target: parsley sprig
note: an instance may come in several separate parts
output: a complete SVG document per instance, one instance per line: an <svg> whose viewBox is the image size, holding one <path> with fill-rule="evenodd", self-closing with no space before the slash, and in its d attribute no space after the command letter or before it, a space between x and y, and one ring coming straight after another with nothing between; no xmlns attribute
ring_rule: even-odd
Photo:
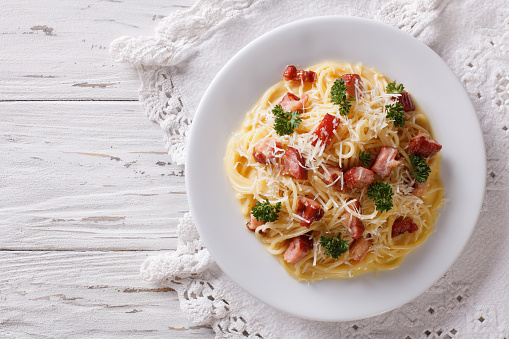
<svg viewBox="0 0 509 339"><path fill-rule="evenodd" d="M369 152L363 151L359 154L359 159L360 159L364 166L368 166L371 162L372 156Z"/></svg>
<svg viewBox="0 0 509 339"><path fill-rule="evenodd" d="M343 254L347 252L349 248L347 241L341 239L341 233L339 233L337 237L327 237L321 236L319 241L321 246L325 249L325 254L330 256L335 259L337 259Z"/></svg>
<svg viewBox="0 0 509 339"><path fill-rule="evenodd" d="M368 197L374 201L376 206L376 210L382 212L389 211L393 206L393 200L392 202L393 195L393 191L390 184L382 182L376 182L378 183L371 184L368 189Z"/></svg>
<svg viewBox="0 0 509 339"><path fill-rule="evenodd" d="M421 155L411 155L410 157L410 161L413 168L412 172L411 172L415 177L415 181L418 183L423 183L427 180L429 175L431 171L431 169L426 163L426 162L425 158Z"/></svg>
<svg viewBox="0 0 509 339"><path fill-rule="evenodd" d="M339 78L335 80L330 92L331 102L335 104L335 105L339 105L339 111L341 115L348 115L350 111L351 105L350 101L354 101L356 99L352 97L347 98L347 88L343 78Z"/></svg>
<svg viewBox="0 0 509 339"><path fill-rule="evenodd" d="M398 102L391 105L386 105L385 107L387 111L387 113L386 117L389 119L394 120L394 125L397 127L402 127L405 125L404 110L403 105Z"/></svg>
<svg viewBox="0 0 509 339"><path fill-rule="evenodd" d="M278 219L281 208L281 202L276 203L275 205L271 205L267 198L264 202L257 201L256 205L251 209L253 215L257 220L265 222L273 222Z"/></svg>
<svg viewBox="0 0 509 339"><path fill-rule="evenodd" d="M403 84L396 84L396 81L389 83L388 84L386 88L386 92L389 94L406 93Z"/></svg>
<svg viewBox="0 0 509 339"><path fill-rule="evenodd" d="M302 120L300 117L300 112L296 111L284 112L284 111L281 105L277 105L273 108L272 113L274 114L275 118L274 128L277 134L281 136L286 135L292 134L295 129L298 128Z"/></svg>

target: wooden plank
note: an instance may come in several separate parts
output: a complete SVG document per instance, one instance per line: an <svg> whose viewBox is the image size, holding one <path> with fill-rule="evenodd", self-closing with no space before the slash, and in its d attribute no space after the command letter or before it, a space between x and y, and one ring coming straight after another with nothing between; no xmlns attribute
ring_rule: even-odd
<svg viewBox="0 0 509 339"><path fill-rule="evenodd" d="M214 333L210 327L193 325L180 310L176 291L165 289L139 279L139 267L147 256L146 252L13 252L0 252L0 338L49 337L53 338L90 337L98 338L113 337L160 337L183 338L212 338Z"/></svg>
<svg viewBox="0 0 509 339"><path fill-rule="evenodd" d="M178 220L188 209L182 167L171 165L165 152L159 127L145 118L138 102L93 103L89 102L52 102L47 100L136 100L140 80L130 66L114 64L108 53L109 42L122 35L152 36L159 20L176 9L190 6L195 0L160 0L148 2L113 0L39 1L22 0L3 4L0 20L0 60L3 66L0 76L0 101L40 100L49 102L12 102L0 104L0 242L0 338L39 337L132 337L211 338L215 335L210 327L196 326L189 322L180 310L176 292L142 281L138 275L140 265L146 257L160 249L176 249L175 231Z"/></svg>
<svg viewBox="0 0 509 339"><path fill-rule="evenodd" d="M0 15L0 61L2 65L2 71L0 75L0 100L65 100L69 99L88 100L136 100L139 83L138 77L134 69L127 65L114 63L109 54L109 45L111 41L123 35L134 36L153 36L159 20L173 11L191 6L195 0L122 1L84 0L67 1L63 0L55 0L50 3L43 1L21 0L3 3Z"/></svg>
<svg viewBox="0 0 509 339"><path fill-rule="evenodd" d="M176 245L175 229L178 221L188 209L185 187L183 166L172 165L164 149L161 130L157 124L151 122L144 116L139 102L5 102L0 104L0 169L0 249L21 250L53 249L58 250L147 250L174 249Z"/></svg>

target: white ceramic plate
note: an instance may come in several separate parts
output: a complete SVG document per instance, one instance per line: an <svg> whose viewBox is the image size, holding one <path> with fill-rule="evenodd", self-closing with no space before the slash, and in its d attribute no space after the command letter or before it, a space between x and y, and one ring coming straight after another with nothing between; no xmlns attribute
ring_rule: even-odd
<svg viewBox="0 0 509 339"><path fill-rule="evenodd" d="M411 300L426 290L447 271L465 246L474 227L479 214L484 192L486 168L484 144L476 114L461 84L442 59L429 48L416 39L396 29L377 22L359 18L334 16L313 18L288 24L272 31L255 40L240 51L226 64L213 81L202 99L192 125L187 154L186 179L191 212L203 241L221 268L245 290L260 300L281 310L304 318L327 321L345 321L367 317L393 309ZM437 222L435 231L427 242L407 256L400 267L392 271L369 273L350 279L330 279L311 284L295 282L247 229L224 168L224 159L227 142L240 127L248 111L268 88L281 79L284 68L289 64L305 67L327 60L358 63L375 68L389 78L404 83L415 101L429 117L437 139L442 145L442 174L447 202Z"/></svg>

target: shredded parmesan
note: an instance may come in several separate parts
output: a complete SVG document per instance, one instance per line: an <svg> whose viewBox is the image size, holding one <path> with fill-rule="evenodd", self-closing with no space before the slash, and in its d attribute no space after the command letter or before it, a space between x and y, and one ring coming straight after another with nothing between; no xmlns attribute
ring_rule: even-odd
<svg viewBox="0 0 509 339"><path fill-rule="evenodd" d="M317 81L311 85L304 83L283 81L271 87L249 113L240 131L234 135L229 143L225 160L227 173L242 206L242 212L249 217L251 207L258 201L267 199L273 204L281 201L282 209L279 220L258 227L256 233L259 240L264 243L270 253L282 258L290 239L305 234L313 237L313 250L296 264L284 265L288 272L298 280L314 281L329 277L350 277L367 270L383 270L395 268L408 252L422 243L429 235L443 200L443 188L439 175L439 156L432 157L429 165L432 169L431 182L424 197L412 195L414 180L409 168L407 149L410 137L420 132L432 134L425 114L419 111L405 114L406 123L403 129L394 127L393 121L387 119L385 106L396 102L398 94L386 94L387 79L377 71L360 65L325 63L309 68L317 73ZM329 184L324 182L324 174L330 174L326 166L338 167L344 171L360 165L359 155L362 150L376 155L383 146L396 147L406 165L393 168L390 177L376 179L389 183L394 191L393 208L388 212L380 213L367 195L367 188L345 191L343 174ZM320 236L330 237L339 235L351 245L354 241L346 225L341 222L341 215L346 212L361 219L365 227L363 236L372 243L367 256L359 263L352 261L348 252L336 260L325 254L319 242ZM279 136L274 130L274 117L272 110L287 92L308 95L309 99L300 116L303 122L291 135ZM339 114L339 106L331 103L330 98L331 87L338 77L348 73L360 74L362 83L355 84L355 98L350 113L345 116ZM297 180L290 176L282 174L280 162L288 147L296 148L304 160L304 167L308 173L308 180ZM323 219L312 223L309 228L300 226L300 222L307 220L295 213L298 198L303 196L311 198L321 205L324 211ZM310 142L318 126L326 114L331 114L339 120L339 126L333 133L330 144L326 146L320 139L314 146ZM257 141L272 138L282 144L281 148L274 146L274 156L270 164L259 164L252 156ZM391 227L398 216L411 217L419 227L418 232L391 238ZM361 204L361 211L355 210L352 199L358 199ZM335 188L340 181L341 192Z"/></svg>

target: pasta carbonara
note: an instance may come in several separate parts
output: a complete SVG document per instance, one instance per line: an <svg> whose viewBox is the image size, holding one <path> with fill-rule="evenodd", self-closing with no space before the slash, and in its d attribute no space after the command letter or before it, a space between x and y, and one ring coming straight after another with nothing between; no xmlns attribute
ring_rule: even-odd
<svg viewBox="0 0 509 339"><path fill-rule="evenodd" d="M405 255L425 241L432 231L443 199L443 187L440 176L440 144L433 139L428 118L420 109L415 107L409 94L402 85L387 80L384 75L373 69L358 65L326 62L301 71L290 65L284 72L284 79L268 89L247 115L240 130L232 137L227 146L225 161L226 171L241 206L241 210L248 220L247 225L257 239L264 244L268 252L276 257L291 276L300 281L312 282L327 278L351 277L364 271L393 269L400 265Z"/></svg>

